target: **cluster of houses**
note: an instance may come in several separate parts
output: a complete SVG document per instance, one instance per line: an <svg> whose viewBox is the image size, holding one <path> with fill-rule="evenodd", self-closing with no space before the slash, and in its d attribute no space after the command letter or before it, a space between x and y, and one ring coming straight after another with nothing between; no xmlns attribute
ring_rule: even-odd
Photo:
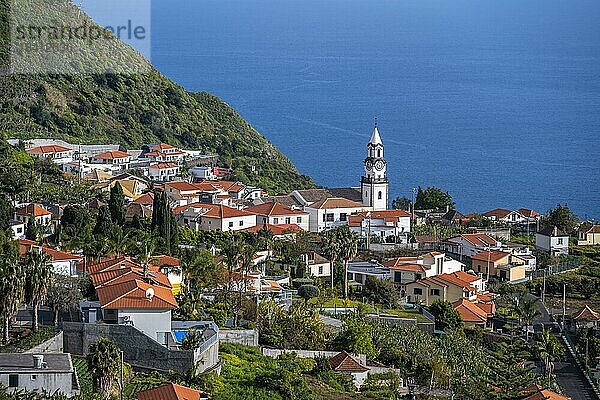
<svg viewBox="0 0 600 400"><path fill-rule="evenodd" d="M369 278L392 281L407 303L429 306L438 299L450 302L462 317L466 325L488 327L495 312L494 295L487 290L488 282L493 279L515 283L528 279L528 272L537 269L537 260L530 248L505 245L496 235L476 230L441 241L434 237L414 237L411 232L413 225L432 221L448 226L467 225L472 218L453 210L388 210L389 185L383 144L376 126L368 143L363 175L358 187L298 190L286 195L271 196L263 189L226 179L232 171L214 166L216 158L163 143L143 146L138 150L129 150L114 145L75 145L55 140L33 140L25 143L28 154L50 159L64 171L91 182L95 188L107 191L120 184L126 200L126 220L150 218L154 202L154 190L164 190L178 225L197 231L231 231L256 232L269 229L275 238L293 238L300 230L320 233L339 226L346 226L366 241L368 247L372 242L416 248L422 254L411 257L396 257L381 261L353 261L348 264L348 279L351 287L360 291ZM131 327L158 345L176 352L190 329L199 329L207 345L202 352L194 353L194 361L202 360L205 371L214 368L218 362L218 329L214 324L200 321L173 322L171 314L177 306L176 297L183 285L178 258L155 256L146 265L129 256L117 256L88 263L85 257L38 244L24 238L30 220L51 231L63 212L59 206L26 203L17 205L11 227L15 239L20 239L21 252L39 251L48 255L56 273L72 276L89 275L99 300L81 302L80 309L84 324L105 324ZM79 389L70 358L68 354L57 357L23 355L17 362L29 379L8 370L5 382L0 361L0 382L11 388L35 389L45 378L41 371L51 365L57 387L66 394L75 394ZM254 253L252 269L243 272L235 271L229 276L228 288L288 302L292 295L289 277L266 276L265 261L278 262L270 250ZM555 227L538 230L541 214L529 209L510 210L497 209L481 214L497 226L519 227L536 233L536 246L554 256L568 254L569 236ZM308 277L330 281L333 262L317 252L310 251L300 256ZM356 382L364 381L368 368L346 352L331 357L330 364L335 371L350 374ZM138 394L140 400L182 398L201 398L206 394L170 384ZM600 244L600 225L584 224L579 229L578 244ZM91 200L87 206L93 208L103 205L99 200Z"/></svg>

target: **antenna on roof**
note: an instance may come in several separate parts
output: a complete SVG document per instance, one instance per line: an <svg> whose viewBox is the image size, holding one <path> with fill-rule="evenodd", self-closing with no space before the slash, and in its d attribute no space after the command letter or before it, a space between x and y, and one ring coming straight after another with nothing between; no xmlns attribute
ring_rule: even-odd
<svg viewBox="0 0 600 400"><path fill-rule="evenodd" d="M378 125L378 119L376 115L374 118L374 126L377 127Z"/></svg>

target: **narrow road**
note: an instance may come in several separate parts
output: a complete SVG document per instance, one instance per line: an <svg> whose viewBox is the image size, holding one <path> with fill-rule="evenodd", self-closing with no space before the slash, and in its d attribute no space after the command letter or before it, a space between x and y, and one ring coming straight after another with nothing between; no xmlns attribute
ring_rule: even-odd
<svg viewBox="0 0 600 400"><path fill-rule="evenodd" d="M563 388L564 394L574 400L598 400L598 397L580 369L577 365L576 361L566 347L565 350L565 360L555 363L555 368L554 372L559 385ZM528 298L535 300L541 316L535 321L534 328L537 330L543 327L551 329L553 333L561 343L564 343L561 337L559 324L553 321L545 305L536 297L528 294Z"/></svg>

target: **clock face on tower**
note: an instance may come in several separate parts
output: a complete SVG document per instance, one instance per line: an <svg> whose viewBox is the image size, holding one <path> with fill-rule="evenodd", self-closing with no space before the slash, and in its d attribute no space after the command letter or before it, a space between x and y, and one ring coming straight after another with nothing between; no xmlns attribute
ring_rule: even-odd
<svg viewBox="0 0 600 400"><path fill-rule="evenodd" d="M375 166L376 170L381 171L382 171L385 165L384 161L382 160L378 160L375 164Z"/></svg>
<svg viewBox="0 0 600 400"><path fill-rule="evenodd" d="M366 166L367 171L371 171L373 168L373 162L371 160L367 160L365 163L365 168Z"/></svg>

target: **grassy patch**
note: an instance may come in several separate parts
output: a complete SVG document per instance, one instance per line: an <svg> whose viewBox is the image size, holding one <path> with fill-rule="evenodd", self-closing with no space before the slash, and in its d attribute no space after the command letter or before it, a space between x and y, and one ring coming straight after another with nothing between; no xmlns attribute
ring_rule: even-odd
<svg viewBox="0 0 600 400"><path fill-rule="evenodd" d="M0 346L0 352L6 353L23 352L41 344L55 336L57 332L55 331L54 327L43 327L34 332L32 331L23 331L23 335L19 335L12 338L10 343L4 346ZM27 334L24 332L30 332Z"/></svg>

